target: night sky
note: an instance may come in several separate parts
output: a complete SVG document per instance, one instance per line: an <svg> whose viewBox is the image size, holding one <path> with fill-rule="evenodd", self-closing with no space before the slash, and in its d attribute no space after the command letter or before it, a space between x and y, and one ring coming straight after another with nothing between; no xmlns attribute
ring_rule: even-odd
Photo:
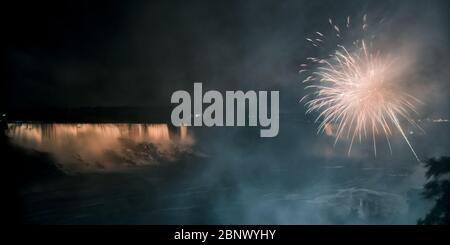
<svg viewBox="0 0 450 245"><path fill-rule="evenodd" d="M432 93L434 100L426 104L435 108L437 103L441 112L448 112L448 66L449 62L448 5L447 1L224 1L220 2L202 1L76 1L34 2L15 1L5 6L4 52L6 60L4 99L7 107L57 106L62 107L106 106L167 106L170 102L170 95L177 89L192 90L193 82L203 82L204 89L231 90L281 90L281 110L302 110L296 102L303 95L302 78L298 75L299 65L309 56L314 55L314 51L304 39L308 34L328 28L328 17L343 22L348 15L357 20L367 13L369 21L385 18L386 22L380 36L387 36L390 42L399 47L412 44L420 59L414 81L410 81L411 88L423 94L425 87L427 95L413 95L426 100Z"/></svg>

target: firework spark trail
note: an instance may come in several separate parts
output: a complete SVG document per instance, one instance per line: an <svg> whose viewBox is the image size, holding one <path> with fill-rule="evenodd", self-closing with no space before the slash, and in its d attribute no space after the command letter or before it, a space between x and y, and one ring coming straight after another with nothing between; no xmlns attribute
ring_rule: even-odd
<svg viewBox="0 0 450 245"><path fill-rule="evenodd" d="M300 100L314 97L306 103L307 113L315 112L319 113L315 121L317 123L321 121L318 127L318 133L322 133L330 125L336 125L335 145L342 136L351 139L348 154L350 154L355 138L361 142L363 138L372 137L375 156L377 151L376 142L376 136L384 135L392 154L389 138L393 133L394 128L398 130L408 145L417 161L420 161L405 133L400 123L401 118L422 130L413 120L410 115L412 112L416 113L415 106L420 101L399 89L392 75L393 60L372 50L370 42L367 46L365 39L352 41L351 51L338 43L332 55L325 59L310 57L306 60L311 63L301 65L300 73L309 73L303 82L313 83L305 88L311 92ZM328 38L320 32L316 32L317 38L306 38L313 46L318 47ZM338 40L342 39L343 35L342 30L329 18L329 22ZM362 32L367 32L366 15L363 16ZM350 17L346 18L346 23L347 30L351 27Z"/></svg>

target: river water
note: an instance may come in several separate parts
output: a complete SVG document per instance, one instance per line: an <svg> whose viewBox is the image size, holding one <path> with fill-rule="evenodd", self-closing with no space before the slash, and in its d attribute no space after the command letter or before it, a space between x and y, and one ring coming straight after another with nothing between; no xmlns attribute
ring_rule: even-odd
<svg viewBox="0 0 450 245"><path fill-rule="evenodd" d="M314 124L291 121L281 126L279 136L274 138L259 138L259 128L246 127L190 128L175 128L166 123L154 124L62 124L8 123L7 136L12 144L27 153L40 152L48 157L59 174L38 178L20 189L20 197L24 209L25 223L66 224L413 224L428 211L430 204L420 197L421 188L425 181L423 165L416 161L400 137L392 141L393 154L381 146L375 157L370 144L358 144L348 156L346 143L334 145L331 135L315 135ZM433 138L433 144L422 142L430 136L411 133L410 137L418 152L427 156L449 154L449 141L441 134ZM430 132L448 132L448 125L439 124L423 127Z"/></svg>

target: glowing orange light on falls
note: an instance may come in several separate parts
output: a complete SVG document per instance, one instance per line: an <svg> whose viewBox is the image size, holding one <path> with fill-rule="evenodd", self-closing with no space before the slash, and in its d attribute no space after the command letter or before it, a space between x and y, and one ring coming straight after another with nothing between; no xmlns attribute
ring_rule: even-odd
<svg viewBox="0 0 450 245"><path fill-rule="evenodd" d="M7 134L13 143L22 147L50 153L56 159L58 163L70 170L97 170L97 166L102 169L114 169L128 164L137 165L155 164L159 159L173 160L181 152L188 150L193 143L192 136L188 134L187 128L183 127L171 133L168 124L29 124L13 123L8 125Z"/></svg>

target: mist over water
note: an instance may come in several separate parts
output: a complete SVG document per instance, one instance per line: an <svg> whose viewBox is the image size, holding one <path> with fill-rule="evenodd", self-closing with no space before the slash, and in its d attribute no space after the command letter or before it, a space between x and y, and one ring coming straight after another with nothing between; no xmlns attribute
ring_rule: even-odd
<svg viewBox="0 0 450 245"><path fill-rule="evenodd" d="M333 147L333 137L315 134L315 125L306 121L286 120L290 123L282 123L279 137L263 140L257 135L258 127L212 128L202 127L172 128L165 124L9 124L7 133L12 143L26 150L46 152L52 157L55 165L64 173L63 177L51 178L33 184L22 193L27 205L27 215L29 223L51 223L204 224L374 224L413 224L427 212L431 204L421 198L420 192L425 180L423 166L415 161L408 148L401 140L393 141L393 155L381 147L378 156L374 156L371 144L362 144L355 147L351 154L347 156L347 145L339 144ZM436 145L421 145L420 140L424 135L410 133L418 152L427 155L439 155L447 153L444 149L440 150L434 146L448 143L436 136ZM421 125L432 135L436 131L448 130L447 123L431 123Z"/></svg>

